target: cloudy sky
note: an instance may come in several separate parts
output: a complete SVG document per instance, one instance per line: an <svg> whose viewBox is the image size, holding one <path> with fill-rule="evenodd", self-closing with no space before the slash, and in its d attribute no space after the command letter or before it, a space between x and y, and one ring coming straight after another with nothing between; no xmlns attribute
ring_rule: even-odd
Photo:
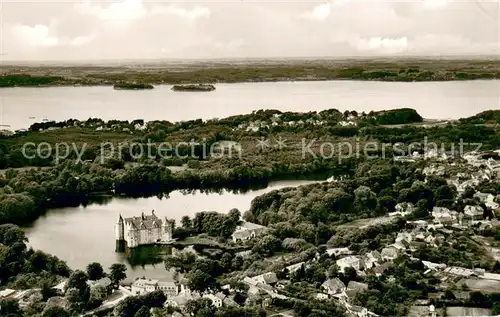
<svg viewBox="0 0 500 317"><path fill-rule="evenodd" d="M200 1L186 0L174 1L152 0L0 0L2 23L1 51L3 60L61 60L174 58L315 57L395 55L474 54L492 55L500 52L500 7L499 0L337 0L326 1L268 0L214 0Z"/></svg>

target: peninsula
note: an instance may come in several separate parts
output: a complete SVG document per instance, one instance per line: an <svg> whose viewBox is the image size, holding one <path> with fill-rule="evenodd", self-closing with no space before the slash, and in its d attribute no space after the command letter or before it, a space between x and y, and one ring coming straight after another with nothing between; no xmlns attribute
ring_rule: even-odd
<svg viewBox="0 0 500 317"><path fill-rule="evenodd" d="M210 84L191 84L187 85L174 85L172 88L173 91L184 91L203 92L207 92L215 90L215 86Z"/></svg>
<svg viewBox="0 0 500 317"><path fill-rule="evenodd" d="M125 82L123 83L118 83L114 85L114 89L117 90L145 90L154 89L154 86L150 84L138 83L133 83Z"/></svg>

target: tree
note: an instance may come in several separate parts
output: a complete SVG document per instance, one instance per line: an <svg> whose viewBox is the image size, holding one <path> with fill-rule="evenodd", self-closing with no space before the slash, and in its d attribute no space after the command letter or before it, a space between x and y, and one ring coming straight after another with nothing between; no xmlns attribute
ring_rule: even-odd
<svg viewBox="0 0 500 317"><path fill-rule="evenodd" d="M46 301L51 297L55 296L55 293L48 283L43 283L41 289L42 301Z"/></svg>
<svg viewBox="0 0 500 317"><path fill-rule="evenodd" d="M448 289L448 291L447 289L443 295L443 299L450 300L455 300L456 298L456 297L452 291Z"/></svg>
<svg viewBox="0 0 500 317"><path fill-rule="evenodd" d="M475 303L473 304L478 304L483 302L487 299L486 298L481 292L477 291L474 291L469 293L469 298L470 302Z"/></svg>
<svg viewBox="0 0 500 317"><path fill-rule="evenodd" d="M374 211L377 206L377 200L376 195L369 187L365 186L360 186L354 191L355 197L354 204L356 208L357 208L359 212L369 212Z"/></svg>
<svg viewBox="0 0 500 317"><path fill-rule="evenodd" d="M339 268L337 264L335 263L328 268L327 273L328 278L332 279L333 278L338 277L339 272Z"/></svg>
<svg viewBox="0 0 500 317"><path fill-rule="evenodd" d="M417 202L416 207L413 213L413 215L417 218L424 218L429 216L429 204L427 200L423 199L422 199Z"/></svg>
<svg viewBox="0 0 500 317"><path fill-rule="evenodd" d="M42 317L70 317L70 314L63 308L58 306L54 306L47 309L42 313Z"/></svg>
<svg viewBox="0 0 500 317"><path fill-rule="evenodd" d="M500 273L500 262L498 261L496 261L492 269L492 271L496 273Z"/></svg>
<svg viewBox="0 0 500 317"><path fill-rule="evenodd" d="M88 277L89 280L98 280L104 277L105 276L103 268L101 264L96 262L94 262L89 264L88 265L86 269L86 270Z"/></svg>
<svg viewBox="0 0 500 317"><path fill-rule="evenodd" d="M135 314L134 317L151 317L150 308L146 306L142 306Z"/></svg>
<svg viewBox="0 0 500 317"><path fill-rule="evenodd" d="M66 285L66 289L72 288L76 288L79 291L83 291L87 286L87 281L88 279L87 274L80 270L77 270L71 274L68 281Z"/></svg>
<svg viewBox="0 0 500 317"><path fill-rule="evenodd" d="M116 263L111 265L109 269L110 273L109 276L116 288L118 287L119 283L127 277L126 273L126 269L127 270L125 265L120 263Z"/></svg>
<svg viewBox="0 0 500 317"><path fill-rule="evenodd" d="M305 267L303 263L296 271L291 274L291 280L298 282L303 280L306 276Z"/></svg>
<svg viewBox="0 0 500 317"><path fill-rule="evenodd" d="M220 265L226 270L230 270L232 265L233 258L234 258L230 253L226 252L222 255L222 256L220 260Z"/></svg>
<svg viewBox="0 0 500 317"><path fill-rule="evenodd" d="M277 252L281 246L281 242L279 239L272 235L268 235L261 237L254 246L252 250L252 252L260 254L266 256L272 256L276 250Z"/></svg>
<svg viewBox="0 0 500 317"><path fill-rule="evenodd" d="M208 274L198 269L192 271L188 273L187 277L188 281L188 286L191 290L203 292L207 290L208 289L214 289L216 286L216 280L211 276Z"/></svg>
<svg viewBox="0 0 500 317"><path fill-rule="evenodd" d="M71 288L67 289L65 296L69 303L72 311L77 313L82 312L86 309L88 302L90 298L90 289L88 285L83 289Z"/></svg>
<svg viewBox="0 0 500 317"><path fill-rule="evenodd" d="M239 255L238 255L233 258L231 266L232 266L233 270L237 270L241 268L243 265L243 258Z"/></svg>
<svg viewBox="0 0 500 317"><path fill-rule="evenodd" d="M188 315L195 316L199 316L198 314L201 310L206 309L208 309L215 313L215 308L213 305L211 300L207 298L200 298L198 299L190 300L186 303L185 308L186 312L190 314Z"/></svg>
<svg viewBox="0 0 500 317"><path fill-rule="evenodd" d="M22 317L22 312L20 308L17 300L11 299L1 299L0 302L0 315L8 317Z"/></svg>
<svg viewBox="0 0 500 317"><path fill-rule="evenodd" d="M90 301L94 303L103 302L108 296L108 289L103 285L97 285L91 289L90 294Z"/></svg>
<svg viewBox="0 0 500 317"><path fill-rule="evenodd" d="M192 222L189 216L186 215L182 217L181 222L182 227L186 229L191 229L192 227Z"/></svg>
<svg viewBox="0 0 500 317"><path fill-rule="evenodd" d="M347 285L350 281L356 280L357 276L357 272L354 268L350 267L346 267L344 270L344 278L343 282Z"/></svg>

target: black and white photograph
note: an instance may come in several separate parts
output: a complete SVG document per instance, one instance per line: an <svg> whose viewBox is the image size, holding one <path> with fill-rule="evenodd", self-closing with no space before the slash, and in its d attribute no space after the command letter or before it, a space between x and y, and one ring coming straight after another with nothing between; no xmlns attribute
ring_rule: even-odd
<svg viewBox="0 0 500 317"><path fill-rule="evenodd" d="M500 0L0 0L0 317L500 317Z"/></svg>

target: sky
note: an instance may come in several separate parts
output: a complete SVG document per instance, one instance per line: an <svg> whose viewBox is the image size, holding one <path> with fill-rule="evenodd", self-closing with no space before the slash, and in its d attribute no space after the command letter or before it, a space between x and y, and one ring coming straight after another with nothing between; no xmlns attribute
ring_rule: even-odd
<svg viewBox="0 0 500 317"><path fill-rule="evenodd" d="M208 0L204 1L182 0L174 1L152 0L0 0L1 29L0 50L2 60L83 60L128 59L305 57L316 57L428 55L500 55L500 0L384 0L334 0L328 1L298 0Z"/></svg>

